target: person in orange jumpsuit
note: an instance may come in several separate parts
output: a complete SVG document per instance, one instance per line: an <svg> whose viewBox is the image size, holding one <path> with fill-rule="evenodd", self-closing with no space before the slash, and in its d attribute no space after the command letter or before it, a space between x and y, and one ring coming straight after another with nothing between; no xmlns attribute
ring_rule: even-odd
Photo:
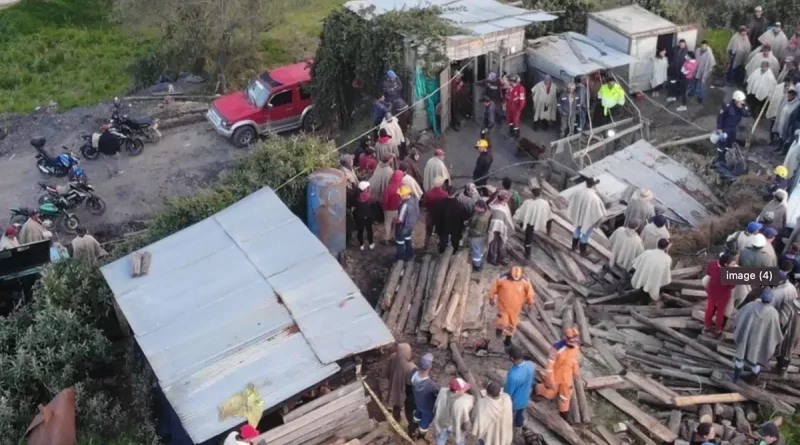
<svg viewBox="0 0 800 445"><path fill-rule="evenodd" d="M511 345L511 338L520 322L520 314L524 306L534 304L534 290L529 280L523 277L522 267L513 266L509 273L502 275L493 285L489 293L490 305L497 306L498 312L496 322L496 337L505 336L504 343L506 347Z"/></svg>
<svg viewBox="0 0 800 445"><path fill-rule="evenodd" d="M579 332L575 327L570 327L565 330L565 338L554 344L550 352L545 383L536 385L535 390L536 395L552 400L558 395L560 416L569 422L568 414L570 409L570 404L573 393L573 386L574 378L580 376L579 363L580 356L579 337Z"/></svg>
<svg viewBox="0 0 800 445"><path fill-rule="evenodd" d="M509 133L512 138L518 138L520 134L521 117L525 107L526 101L526 91L524 85L522 84L518 75L514 75L509 78L510 84L510 88L509 93L506 98L506 110L509 129Z"/></svg>

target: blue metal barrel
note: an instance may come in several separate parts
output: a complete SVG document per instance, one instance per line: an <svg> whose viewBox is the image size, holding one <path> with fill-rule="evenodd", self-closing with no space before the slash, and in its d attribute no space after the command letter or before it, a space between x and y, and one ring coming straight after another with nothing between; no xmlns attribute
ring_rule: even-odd
<svg viewBox="0 0 800 445"><path fill-rule="evenodd" d="M336 169L324 169L313 172L309 177L307 189L307 224L310 231L316 235L334 257L340 259L346 247L346 180L343 172Z"/></svg>

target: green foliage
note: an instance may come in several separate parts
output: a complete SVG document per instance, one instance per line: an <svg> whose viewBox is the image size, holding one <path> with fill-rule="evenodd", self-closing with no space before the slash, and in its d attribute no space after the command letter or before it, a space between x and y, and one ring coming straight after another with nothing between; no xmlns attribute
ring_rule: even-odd
<svg viewBox="0 0 800 445"><path fill-rule="evenodd" d="M62 109L93 104L128 91L131 85L128 69L132 60L149 51L152 40L142 35L130 37L107 20L110 9L109 0L51 0L44 2L24 0L19 4L0 10L0 112L30 112L37 106L45 105L51 100L57 101Z"/></svg>
<svg viewBox="0 0 800 445"><path fill-rule="evenodd" d="M421 67L430 78L438 75L448 61L444 53L446 36L459 34L459 29L440 17L441 10L437 8L413 9L389 12L373 18L371 9L366 9L358 15L344 8L338 8L325 19L312 71L312 91L316 103L315 110L324 124L338 123L340 127L346 128L352 123L352 116L362 99L374 97L379 91L387 70L392 69L407 80L413 73L405 72L403 43L405 38L417 52Z"/></svg>
<svg viewBox="0 0 800 445"><path fill-rule="evenodd" d="M729 61L727 49L730 39L733 34L733 31L729 29L707 29L705 33L704 39L707 40L714 53L717 64L717 66L724 70L728 65Z"/></svg>

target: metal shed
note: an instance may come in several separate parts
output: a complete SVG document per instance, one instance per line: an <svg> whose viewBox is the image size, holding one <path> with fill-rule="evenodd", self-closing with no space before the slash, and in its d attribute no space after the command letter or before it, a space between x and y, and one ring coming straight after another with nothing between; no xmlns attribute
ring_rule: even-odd
<svg viewBox="0 0 800 445"><path fill-rule="evenodd" d="M714 216L716 209L723 208L721 203L700 177L644 140L640 140L631 145L594 163L589 167L579 170L581 175L601 179L596 189L612 201L625 200L634 187L652 190L656 198L667 210L666 217L679 224L697 227L705 220ZM580 187L586 187L582 183L565 190L560 194L568 199Z"/></svg>
<svg viewBox="0 0 800 445"><path fill-rule="evenodd" d="M659 48L671 48L677 45L679 40L684 39L691 51L696 47L697 29L690 25L684 26L677 25L637 5L631 5L588 14L586 35L624 53L632 56L637 59L628 66L615 70L628 84L629 92L649 91L652 72L652 58L656 55Z"/></svg>
<svg viewBox="0 0 800 445"><path fill-rule="evenodd" d="M565 83L573 80L575 76L589 74L595 71L610 68L615 68L631 64L635 59L627 54L610 47L601 42L590 38L584 35L572 32L546 36L530 41L526 50L527 56L527 65L539 78L546 74Z"/></svg>
<svg viewBox="0 0 800 445"><path fill-rule="evenodd" d="M211 217L142 249L152 253L152 263L149 275L136 278L131 277L131 254L101 268L119 307L157 378L160 386L186 432L194 443L200 443L239 425L243 419L219 420L219 405L251 383L259 389L267 410L315 385L340 370L337 360L393 342L392 335L349 277L325 247L283 203L271 189L265 187Z"/></svg>

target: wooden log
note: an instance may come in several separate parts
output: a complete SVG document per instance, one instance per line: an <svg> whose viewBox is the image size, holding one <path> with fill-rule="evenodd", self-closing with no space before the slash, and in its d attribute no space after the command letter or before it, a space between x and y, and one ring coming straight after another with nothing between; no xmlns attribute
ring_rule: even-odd
<svg viewBox="0 0 800 445"><path fill-rule="evenodd" d="M406 334L411 334L415 333L420 319L420 311L423 306L426 295L426 291L428 287L429 276L432 275L431 271L435 267L430 254L426 254L423 258L422 264L420 270L414 296L405 327Z"/></svg>
<svg viewBox="0 0 800 445"><path fill-rule="evenodd" d="M700 404L709 404L732 403L742 402L747 401L747 398L737 393L725 393L723 394L708 394L692 396L680 396L675 398L675 402L676 406L684 406Z"/></svg>
<svg viewBox="0 0 800 445"><path fill-rule="evenodd" d="M410 281L406 290L407 294L404 299L403 307L400 311L397 322L393 327L393 332L396 332L398 335L404 332L406 324L414 305L414 301L417 297L417 289L422 287L420 284L420 275L422 272L422 264L416 263L412 263L414 264ZM420 288L420 294L420 298L422 293Z"/></svg>
<svg viewBox="0 0 800 445"><path fill-rule="evenodd" d="M518 331L527 337L539 350L544 352L546 356L549 355L549 352L552 347L552 344L548 343L540 332L529 320L523 319L518 326Z"/></svg>
<svg viewBox="0 0 800 445"><path fill-rule="evenodd" d="M698 418L700 423L713 423L714 419L712 406L708 404L704 404L700 405L698 414L699 416Z"/></svg>
<svg viewBox="0 0 800 445"><path fill-rule="evenodd" d="M531 357L536 363L538 365L543 368L546 368L548 361L548 351L541 349L537 346L525 335L524 335L520 329L520 334L516 336L516 338L525 350L529 353Z"/></svg>
<svg viewBox="0 0 800 445"><path fill-rule="evenodd" d="M466 274L471 271L471 265L467 263L461 264L459 262L459 268L457 271L456 283L453 288L451 301L449 302L446 315L442 327L452 333L455 329L454 323L459 305L461 304L462 298L465 294L463 285L469 282Z"/></svg>
<svg viewBox="0 0 800 445"><path fill-rule="evenodd" d="M608 428L603 425L596 425L595 428L602 438L610 445L620 445L620 441Z"/></svg>
<svg viewBox="0 0 800 445"><path fill-rule="evenodd" d="M453 360L457 367L459 373L465 381L470 384L470 394L477 398L481 398L481 391L471 371L464 361L460 351L456 342L450 342L450 349Z"/></svg>
<svg viewBox="0 0 800 445"><path fill-rule="evenodd" d="M299 438L304 436L307 432L312 431L322 426L349 416L352 412L357 410L361 406L365 406L369 399L360 393L353 393L347 396L337 399L290 422L268 431L256 438L256 443L261 440L271 444L276 444L303 443L301 442L293 442Z"/></svg>
<svg viewBox="0 0 800 445"><path fill-rule="evenodd" d="M669 414L669 418L667 423L667 427L676 435L680 433L681 420L683 415L682 411L678 410L672 410Z"/></svg>
<svg viewBox="0 0 800 445"><path fill-rule="evenodd" d="M735 411L733 406L720 403L715 403L713 407L716 418L725 420L730 421L733 419ZM730 402L724 402L727 403L732 403Z"/></svg>
<svg viewBox="0 0 800 445"><path fill-rule="evenodd" d="M672 269L671 273L671 277L673 280L680 279L688 278L699 274L703 272L705 268L701 265L697 265L699 266L694 266L677 269Z"/></svg>
<svg viewBox="0 0 800 445"><path fill-rule="evenodd" d="M592 346L592 341L589 329L589 326L583 307L576 297L573 301L573 305L575 314L575 318L578 327L580 331L580 337L582 345L588 346Z"/></svg>
<svg viewBox="0 0 800 445"><path fill-rule="evenodd" d="M561 333L552 323L550 319L546 314L543 308L534 304L533 310L540 320L545 328L543 334L547 335L551 343L553 343L561 338ZM569 293L564 298L569 298L573 294Z"/></svg>
<svg viewBox="0 0 800 445"><path fill-rule="evenodd" d="M556 410L545 409L544 404L535 404L530 402L527 409L529 414L534 418L563 439L570 445L585 445L586 442L582 440L575 430L562 418Z"/></svg>
<svg viewBox="0 0 800 445"><path fill-rule="evenodd" d="M624 389L628 384L624 377L617 375L611 375L609 376L604 376L588 378L584 379L585 383L584 386L586 390L596 390L608 388L620 389L620 388Z"/></svg>
<svg viewBox="0 0 800 445"><path fill-rule="evenodd" d="M387 280L380 297L377 305L376 308L380 316L385 311L391 307L391 302L401 277L404 266L404 261L396 261L390 270Z"/></svg>
<svg viewBox="0 0 800 445"><path fill-rule="evenodd" d="M574 385L575 393L582 422L586 424L591 422L593 415L592 411L585 392L585 388L583 382L581 378L576 376L574 379Z"/></svg>
<svg viewBox="0 0 800 445"><path fill-rule="evenodd" d="M391 434L386 423L387 422L381 422L370 432L365 436L360 439L361 445L369 445L383 437L387 437Z"/></svg>
<svg viewBox="0 0 800 445"><path fill-rule="evenodd" d="M701 353L718 361L722 364L733 368L733 362L727 358L692 339L676 331L650 319L632 310L631 316L642 324L648 325L656 329L660 332L679 342L689 346Z"/></svg>
<svg viewBox="0 0 800 445"><path fill-rule="evenodd" d="M609 261L611 257L610 249L602 245L595 238L594 233L592 237L589 242L589 247L599 254L604 261ZM568 233L572 234L575 230L574 226L559 215L554 215L553 224L565 229Z"/></svg>
<svg viewBox="0 0 800 445"><path fill-rule="evenodd" d="M609 366L613 373L619 373L623 372L625 368L619 361L616 356L612 351L609 345L603 341L595 338L594 343L594 347L599 353L604 360Z"/></svg>
<svg viewBox="0 0 800 445"><path fill-rule="evenodd" d="M643 432L636 427L633 423L629 421L625 421L626 426L628 427L628 431L630 432L646 445L657 445L656 442L651 439Z"/></svg>
<svg viewBox="0 0 800 445"><path fill-rule="evenodd" d="M686 381L693 383L697 383L705 386L709 386L717 388L724 388L715 383L709 378L695 375L685 372L671 369L667 369L663 367L645 367L644 371L652 375L658 375L664 377L668 377Z"/></svg>
<svg viewBox="0 0 800 445"><path fill-rule="evenodd" d="M463 273L463 267L464 265L462 261L465 257L465 249L452 256L445 281L443 285L438 307L436 310L435 316L429 331L433 334L444 329L444 325L448 314L451 310L450 308L456 281L459 275ZM454 313L455 306L452 310Z"/></svg>
<svg viewBox="0 0 800 445"><path fill-rule="evenodd" d="M337 400L360 390L360 391L363 396L364 392L363 386L358 380L348 385L339 388L323 396L317 398L308 403L304 404L288 413L282 417L285 424L293 421L307 414L312 411L317 409L335 400Z"/></svg>
<svg viewBox="0 0 800 445"><path fill-rule="evenodd" d="M672 405L675 396L674 392L670 391L658 383L632 372L626 372L625 377L630 382L636 387L648 393L665 404L668 405Z"/></svg>
<svg viewBox="0 0 800 445"><path fill-rule="evenodd" d="M438 265L432 281L433 287L428 289L430 293L427 300L419 331L430 331L430 326L434 319L438 308L442 290L447 273L450 266L450 261L453 255L452 247L448 247L443 255L439 259Z"/></svg>
<svg viewBox="0 0 800 445"><path fill-rule="evenodd" d="M737 404L734 408L734 424L738 432L748 435L752 435L752 429L750 424L748 420L742 407Z"/></svg>
<svg viewBox="0 0 800 445"><path fill-rule="evenodd" d="M760 389L743 383L735 383L726 375L716 370L711 376L711 380L715 383L731 391L739 393L750 400L766 405L770 405L777 412L793 415L795 411L794 407L770 394Z"/></svg>
<svg viewBox="0 0 800 445"><path fill-rule="evenodd" d="M684 289L705 290L701 279L688 280L684 279L685 280L672 280L670 284L664 287L670 289Z"/></svg>
<svg viewBox="0 0 800 445"><path fill-rule="evenodd" d="M410 300L415 290L412 284L415 278L414 270L417 268L416 262L410 261L404 264L404 269L396 295L391 303L386 322L387 327L395 334L399 334L401 330L398 327L401 313L410 311Z"/></svg>
<svg viewBox="0 0 800 445"><path fill-rule="evenodd" d="M642 425L643 427L660 440L669 443L673 442L677 439L677 435L668 429L651 416L640 409L617 392L611 389L604 389L597 392L622 411L627 414Z"/></svg>
<svg viewBox="0 0 800 445"><path fill-rule="evenodd" d="M470 293L470 286L472 278L472 265L468 262L465 267L465 271L466 275L462 282L458 284L461 286L460 292L461 300L458 307L454 329L452 331L456 341L460 341L467 307Z"/></svg>

